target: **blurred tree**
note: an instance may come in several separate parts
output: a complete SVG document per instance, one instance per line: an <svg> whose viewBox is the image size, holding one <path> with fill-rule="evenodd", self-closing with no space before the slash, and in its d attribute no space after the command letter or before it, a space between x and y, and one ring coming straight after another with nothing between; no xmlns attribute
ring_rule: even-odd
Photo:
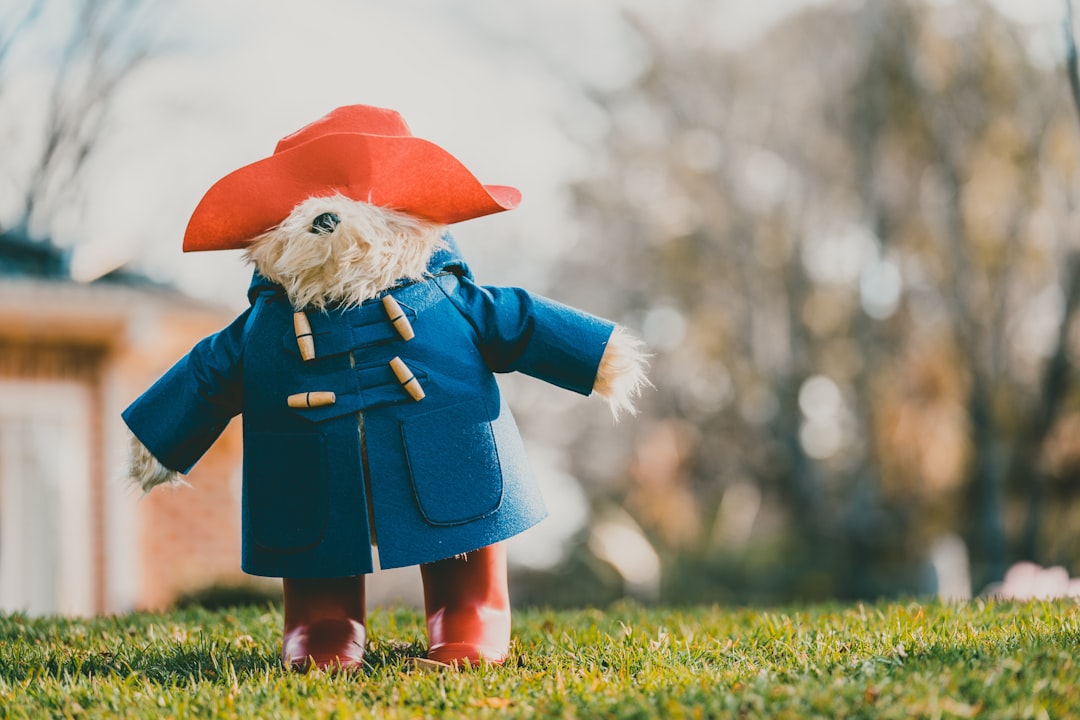
<svg viewBox="0 0 1080 720"><path fill-rule="evenodd" d="M0 105L6 108L7 121L1 124L10 149L5 155L5 174L0 181L11 187L4 191L17 200L10 209L14 216L9 227L31 234L48 234L52 218L62 204L70 203L82 171L101 137L119 87L151 53L155 26L167 4L160 0L19 0L0 11Z"/></svg>
<svg viewBox="0 0 1080 720"><path fill-rule="evenodd" d="M1040 526L1042 474L1037 455L1061 412L1069 387L1063 362L1075 308L1075 251L1068 240L1070 179L1067 174L1075 156L1064 83L1033 60L1020 35L986 4L975 3L936 12L922 3L865 6L875 53L854 97L875 98L881 114L860 113L857 99L850 124L867 141L858 157L865 168L861 203L899 264L932 270L919 287L908 287L898 320L904 350L919 344L946 350L961 374L968 446L963 495L950 498L962 511L951 520L967 539L976 588L1001 578L1015 556L1038 556L1034 528ZM1007 527L1009 487L1029 504L1029 531ZM924 427L915 442L882 443L894 457L934 441ZM938 330L925 332L927 313L922 304L940 317ZM911 489L911 475L896 478L901 492ZM897 472L902 465L890 461L881 472ZM898 427L891 418L882 415L886 430Z"/></svg>
<svg viewBox="0 0 1080 720"><path fill-rule="evenodd" d="M717 45L715 2L688 0L662 22L630 15L648 59L644 70L629 86L593 94L608 123L589 177L574 188L586 237L568 262L559 294L640 327L657 352L645 420L622 429L635 460L627 467L594 459L598 439L578 434L573 471L588 482L597 505L622 504L635 518L665 561L666 592L681 599L855 597L931 590L928 557L935 541L955 531L968 541L976 591L1018 557L1074 563L1077 555L1049 557L1039 538L1079 533L1048 525L1046 483L1076 488L1075 449L1061 433L1079 409L1069 370L1077 349L1073 320L1077 294L1074 203L1077 142L1067 88L1053 68L1040 63L1021 34L986 2L942 4L914 0L816 6L790 19L738 52Z"/></svg>

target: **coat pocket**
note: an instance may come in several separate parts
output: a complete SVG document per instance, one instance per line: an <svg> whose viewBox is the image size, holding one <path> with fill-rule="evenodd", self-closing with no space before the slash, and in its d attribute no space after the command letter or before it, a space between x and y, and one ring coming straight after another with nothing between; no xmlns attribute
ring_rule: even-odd
<svg viewBox="0 0 1080 720"><path fill-rule="evenodd" d="M451 526L464 524L487 516L500 508L503 492L503 478L490 417L482 398L472 400L402 420L402 432L412 487L422 517L430 524L436 526Z"/></svg>
<svg viewBox="0 0 1080 720"><path fill-rule="evenodd" d="M250 432L244 438L244 475L243 500L245 516L253 541L265 549L281 552L300 552L318 545L325 534L328 517L328 485L326 455L322 436L317 434Z"/></svg>

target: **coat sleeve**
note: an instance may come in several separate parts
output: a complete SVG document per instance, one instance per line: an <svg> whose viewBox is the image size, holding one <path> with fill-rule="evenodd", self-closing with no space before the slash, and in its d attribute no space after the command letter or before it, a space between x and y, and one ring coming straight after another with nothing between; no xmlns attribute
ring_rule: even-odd
<svg viewBox="0 0 1080 720"><path fill-rule="evenodd" d="M248 309L227 328L202 340L122 413L122 418L133 433L165 467L186 474L225 429L231 418L240 412L242 403L242 346L245 326L252 309Z"/></svg>
<svg viewBox="0 0 1080 720"><path fill-rule="evenodd" d="M518 288L479 286L467 277L460 277L448 295L477 331L481 353L489 369L495 372L521 372L563 388L585 395L591 394L602 355L614 328L614 323Z"/></svg>

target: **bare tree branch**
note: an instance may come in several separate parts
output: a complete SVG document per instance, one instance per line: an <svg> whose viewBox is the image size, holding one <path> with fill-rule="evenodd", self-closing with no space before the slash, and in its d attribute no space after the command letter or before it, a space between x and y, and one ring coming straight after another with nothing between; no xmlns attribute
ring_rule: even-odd
<svg viewBox="0 0 1080 720"><path fill-rule="evenodd" d="M14 22L9 30L0 36L0 64L2 64L17 40L25 30L29 26L36 20L45 4L45 0L35 0L23 15L23 16Z"/></svg>
<svg viewBox="0 0 1080 720"><path fill-rule="evenodd" d="M1066 51L1066 68L1074 104L1080 111L1080 68L1078 68L1078 55L1075 37L1072 4L1071 0L1065 0L1065 17L1064 24Z"/></svg>
<svg viewBox="0 0 1080 720"><path fill-rule="evenodd" d="M148 56L155 36L149 30L153 20L165 5L159 0L81 0L70 33L64 41L52 76L41 146L32 171L22 186L23 208L14 225L25 229L46 224L49 217L70 197L85 166L101 138L119 87ZM38 0L35 7L39 11L45 0Z"/></svg>

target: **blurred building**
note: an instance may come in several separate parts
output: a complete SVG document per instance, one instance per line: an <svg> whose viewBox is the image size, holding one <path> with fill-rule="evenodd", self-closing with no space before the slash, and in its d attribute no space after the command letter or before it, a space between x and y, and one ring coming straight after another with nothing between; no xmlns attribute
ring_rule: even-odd
<svg viewBox="0 0 1080 720"><path fill-rule="evenodd" d="M119 416L122 409L200 339L230 322L233 313L192 299L174 290L121 270L85 283L73 281L65 252L17 232L0 233L0 611L24 610L30 613L94 614L165 606L180 593L209 583L237 578L239 571L239 503L241 444L239 428L232 425L188 477L199 492L165 489L143 497L124 482L127 433Z"/></svg>

